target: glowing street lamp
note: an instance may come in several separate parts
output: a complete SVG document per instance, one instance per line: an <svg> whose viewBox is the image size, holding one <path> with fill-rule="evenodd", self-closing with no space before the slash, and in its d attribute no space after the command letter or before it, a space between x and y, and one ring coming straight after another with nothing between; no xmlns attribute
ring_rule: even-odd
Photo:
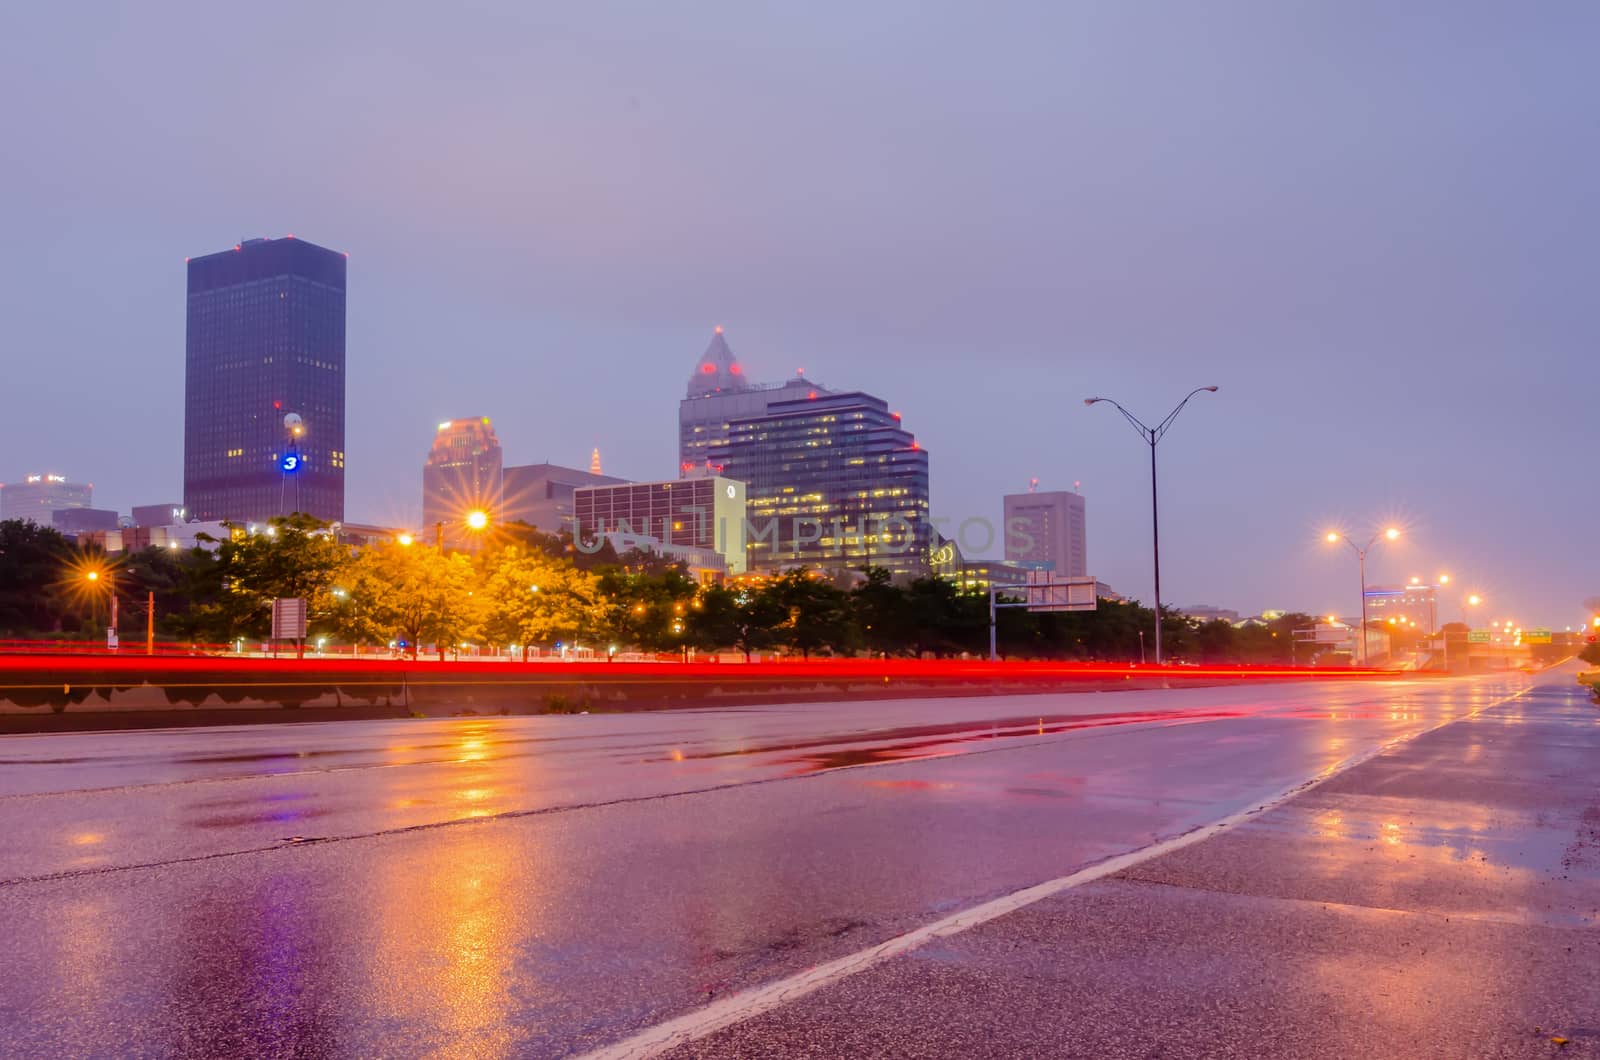
<svg viewBox="0 0 1600 1060"><path fill-rule="evenodd" d="M90 567L82 573L91 590L96 590L103 579L106 586L109 604L108 609L107 648L115 647L115 636L118 625L118 600L115 587L114 572L111 568L100 568Z"/></svg>
<svg viewBox="0 0 1600 1060"><path fill-rule="evenodd" d="M1193 397L1202 392L1216 393L1219 388L1214 385L1195 388L1162 420L1154 427L1149 427L1113 399L1102 397L1085 398L1085 406L1106 403L1112 404L1135 429L1150 448L1151 470L1152 527L1152 550L1153 554L1155 631L1154 650L1155 664L1160 665L1162 661L1158 505L1157 500L1156 447L1179 414Z"/></svg>
<svg viewBox="0 0 1600 1060"><path fill-rule="evenodd" d="M479 508L466 513L465 522L467 527L474 531L481 531L487 527L489 522L489 517L487 513Z"/></svg>
<svg viewBox="0 0 1600 1060"><path fill-rule="evenodd" d="M403 547L410 547L414 542L414 538L412 534L408 533L402 533L397 536L396 540L399 545Z"/></svg>
<svg viewBox="0 0 1600 1060"><path fill-rule="evenodd" d="M1361 662L1364 667L1368 662L1367 642L1367 605L1365 571L1365 560L1368 552L1380 539L1390 542L1397 540L1400 536L1401 531L1393 526L1373 535L1365 545L1358 545L1344 533L1330 530L1325 537L1326 542L1337 544L1341 539L1357 553L1360 580L1361 600L1361 633L1360 638Z"/></svg>

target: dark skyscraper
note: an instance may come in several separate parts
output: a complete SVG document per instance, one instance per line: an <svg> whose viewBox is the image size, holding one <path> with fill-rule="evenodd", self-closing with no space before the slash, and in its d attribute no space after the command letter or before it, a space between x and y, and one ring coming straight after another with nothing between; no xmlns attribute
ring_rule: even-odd
<svg viewBox="0 0 1600 1060"><path fill-rule="evenodd" d="M184 500L190 519L250 522L299 511L330 521L344 520L346 256L292 237L277 240L251 239L226 251L188 260ZM296 434L284 421L291 413L301 418Z"/></svg>

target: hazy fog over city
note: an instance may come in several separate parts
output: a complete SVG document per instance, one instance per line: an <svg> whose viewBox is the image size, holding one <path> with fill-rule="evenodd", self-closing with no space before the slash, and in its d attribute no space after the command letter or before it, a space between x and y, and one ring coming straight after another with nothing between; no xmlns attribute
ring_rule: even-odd
<svg viewBox="0 0 1600 1060"><path fill-rule="evenodd" d="M1600 585L1584 555L1600 510L1592 480L1596 324L1591 302L1599 172L1592 66L1600 10L1573 2L1523 10L1475 4L958 5L903 2L865 5L431 5L12 5L0 17L1 144L7 413L0 421L0 482L47 469L97 483L96 504L124 509L181 495L185 257L287 232L348 253L348 518L401 525L419 517L419 470L437 420L490 415L510 461L586 465L597 446L609 472L640 478L675 474L677 399L715 324L756 379L793 374L884 396L930 453L934 515L998 519L1002 493L1082 484L1093 574L1148 601L1148 451L1112 411L1082 401L1105 393L1154 421L1194 387L1216 383L1162 442L1163 597L1171 603L1351 610L1357 596L1352 557L1321 541L1330 525L1358 534L1397 521L1407 533L1372 559L1373 582L1446 572L1522 622L1575 623Z"/></svg>

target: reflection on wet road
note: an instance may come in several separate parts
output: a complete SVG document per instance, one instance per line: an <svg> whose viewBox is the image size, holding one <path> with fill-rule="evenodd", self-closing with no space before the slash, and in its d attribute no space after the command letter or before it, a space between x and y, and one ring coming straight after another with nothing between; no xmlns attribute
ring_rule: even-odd
<svg viewBox="0 0 1600 1060"><path fill-rule="evenodd" d="M1214 820L1389 741L1490 706L1531 683L1513 677L829 704L623 715L441 719L13 737L0 741L0 933L19 942L0 1004L0 1027L26 1054L147 1051L180 1055L286 1053L549 1055L590 1048L739 988L866 946L953 910Z"/></svg>

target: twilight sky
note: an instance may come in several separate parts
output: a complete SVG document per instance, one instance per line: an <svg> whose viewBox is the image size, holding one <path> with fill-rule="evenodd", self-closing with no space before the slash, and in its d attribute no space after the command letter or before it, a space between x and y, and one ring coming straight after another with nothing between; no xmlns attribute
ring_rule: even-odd
<svg viewBox="0 0 1600 1060"><path fill-rule="evenodd" d="M676 399L716 323L755 378L781 377L801 366L819 382L883 395L931 453L935 514L997 519L1003 492L1083 484L1092 572L1124 592L1149 600L1148 452L1114 410L1081 401L1105 393L1153 422L1195 385L1222 386L1192 403L1162 446L1163 594L1170 603L1354 611L1356 561L1319 540L1330 523L1358 532L1398 519L1407 537L1372 563L1373 582L1448 571L1520 624L1572 625L1600 586L1592 545L1600 499L1593 477L1600 120L1594 70L1600 5L1360 2L778 4L700 1L693 4L8 4L0 13L0 214L10 247L0 260L5 370L0 482L45 469L94 482L100 507L180 499L185 258L288 232L349 253L348 518L405 523L419 512L420 464L437 420L491 415L510 463L546 460L582 466L598 444L608 472L642 478L674 475Z"/></svg>

